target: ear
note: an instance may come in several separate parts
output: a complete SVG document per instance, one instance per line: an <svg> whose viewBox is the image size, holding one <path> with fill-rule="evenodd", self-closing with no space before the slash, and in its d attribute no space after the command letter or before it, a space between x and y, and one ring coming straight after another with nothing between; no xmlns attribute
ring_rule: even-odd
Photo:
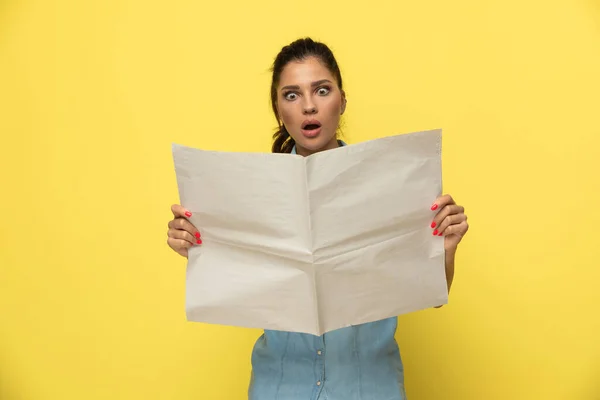
<svg viewBox="0 0 600 400"><path fill-rule="evenodd" d="M342 89L341 94L342 98L341 111L340 115L344 114L346 107L347 101L345 92Z"/></svg>

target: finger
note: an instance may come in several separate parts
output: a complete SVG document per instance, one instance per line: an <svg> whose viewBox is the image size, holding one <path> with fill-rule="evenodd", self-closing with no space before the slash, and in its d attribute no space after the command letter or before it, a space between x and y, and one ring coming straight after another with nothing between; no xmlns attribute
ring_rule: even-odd
<svg viewBox="0 0 600 400"><path fill-rule="evenodd" d="M176 229L183 230L187 232L191 235L197 238L200 238L200 232L191 222L184 218L176 218L168 222L168 229Z"/></svg>
<svg viewBox="0 0 600 400"><path fill-rule="evenodd" d="M469 226L466 220L465 220L457 224L453 224L444 229L439 235L439 236L443 236L456 235L462 238L467 232L469 228Z"/></svg>
<svg viewBox="0 0 600 400"><path fill-rule="evenodd" d="M193 245L198 244L202 244L202 242L201 238L193 236L193 235L188 232L184 230L173 229L169 229L168 234L169 237L176 239L186 240L188 242Z"/></svg>
<svg viewBox="0 0 600 400"><path fill-rule="evenodd" d="M445 217L440 223L437 229L432 234L441 236L443 232L447 230L449 227L460 224L467 220L465 213L459 213L457 214L450 214Z"/></svg>
<svg viewBox="0 0 600 400"><path fill-rule="evenodd" d="M175 241L179 239L174 239L170 238L166 240L169 245L169 247L173 249L178 254L186 258L188 257L188 248L186 247L180 247L178 246L178 242Z"/></svg>
<svg viewBox="0 0 600 400"><path fill-rule="evenodd" d="M192 247L191 243L185 240L172 238L173 237L169 237L167 240L168 245L175 251L178 253L183 255L183 253L187 254L187 250Z"/></svg>
<svg viewBox="0 0 600 400"><path fill-rule="evenodd" d="M176 204L175 204L171 206L171 210L175 218L188 218L192 216L192 213L188 210L183 207L183 206Z"/></svg>
<svg viewBox="0 0 600 400"><path fill-rule="evenodd" d="M453 204L452 205L448 205L443 208L437 213L432 222L431 227L432 228L440 227L443 221L450 215L459 214L464 213L464 207L459 205Z"/></svg>
<svg viewBox="0 0 600 400"><path fill-rule="evenodd" d="M437 198L433 204L432 203L431 210L434 211L440 209L441 209L447 205L454 204L455 204L453 197L447 194Z"/></svg>

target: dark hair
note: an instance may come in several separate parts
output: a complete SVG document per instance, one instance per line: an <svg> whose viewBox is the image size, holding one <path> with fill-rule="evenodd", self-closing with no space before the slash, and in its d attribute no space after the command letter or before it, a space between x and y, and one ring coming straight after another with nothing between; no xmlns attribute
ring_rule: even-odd
<svg viewBox="0 0 600 400"><path fill-rule="evenodd" d="M331 50L325 44L315 41L310 38L301 38L283 47L273 63L272 69L271 101L274 114L277 121L278 127L273 137L272 153L290 153L295 145L295 142L286 129L279 117L277 109L277 89L283 69L289 62L296 61L300 61L310 57L316 57L324 64L336 79L340 89L342 89L342 79L339 67L335 58Z"/></svg>

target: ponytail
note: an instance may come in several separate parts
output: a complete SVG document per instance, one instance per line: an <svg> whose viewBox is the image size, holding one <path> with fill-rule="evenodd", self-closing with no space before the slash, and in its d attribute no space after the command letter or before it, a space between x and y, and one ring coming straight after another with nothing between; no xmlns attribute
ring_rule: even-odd
<svg viewBox="0 0 600 400"><path fill-rule="evenodd" d="M290 153L295 145L295 141L290 135L283 124L281 124L278 129L273 136L272 153Z"/></svg>

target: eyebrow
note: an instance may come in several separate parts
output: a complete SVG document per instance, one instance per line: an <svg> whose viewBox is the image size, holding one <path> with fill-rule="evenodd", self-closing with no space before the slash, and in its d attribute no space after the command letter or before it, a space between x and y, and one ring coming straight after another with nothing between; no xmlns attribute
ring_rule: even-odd
<svg viewBox="0 0 600 400"><path fill-rule="evenodd" d="M315 87L323 84L324 83L332 83L330 80L326 79L321 79L323 80L316 81L311 83L311 87ZM300 86L296 85L287 85L289 86L282 87L281 90L291 90L289 89L295 90L299 90L300 88Z"/></svg>

